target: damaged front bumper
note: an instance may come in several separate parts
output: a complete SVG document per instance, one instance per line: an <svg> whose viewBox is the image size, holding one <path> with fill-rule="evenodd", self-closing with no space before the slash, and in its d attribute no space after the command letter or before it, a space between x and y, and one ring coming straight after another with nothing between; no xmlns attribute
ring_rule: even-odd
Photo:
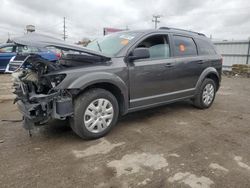
<svg viewBox="0 0 250 188"><path fill-rule="evenodd" d="M51 119L55 119L64 120L68 117L73 116L73 108L72 95L69 90L57 88L57 87L63 80L66 76L65 74L52 74L50 73L57 70L61 67L57 64L52 64L49 62L36 56L30 56L26 61L22 67L13 73L12 72L14 93L17 96L14 103L17 103L18 108L23 115L24 123L24 128L31 129L35 125L41 125L47 123Z"/></svg>
<svg viewBox="0 0 250 188"><path fill-rule="evenodd" d="M72 116L73 114L73 109L72 98L68 96L63 96L61 95L61 91L58 91L51 94L46 95L42 94L31 94L28 101L19 100L18 99L17 104L19 111L23 114L24 124L24 128L29 129L31 129L33 125L41 125L46 123L51 119L55 119L64 120L68 117Z"/></svg>

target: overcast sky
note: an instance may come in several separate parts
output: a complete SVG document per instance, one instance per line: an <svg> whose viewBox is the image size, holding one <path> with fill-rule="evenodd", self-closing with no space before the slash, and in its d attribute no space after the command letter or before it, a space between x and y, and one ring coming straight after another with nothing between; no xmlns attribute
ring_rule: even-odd
<svg viewBox="0 0 250 188"><path fill-rule="evenodd" d="M157 14L161 15L159 26L163 26L174 27L192 30L205 33L208 36L212 35L215 39L246 39L250 37L250 0L156 0L62 0L58 1L44 0L0 0L0 43L7 39L8 33L13 37L24 34L24 29L27 24L32 24L36 26L36 32L54 36L58 38L62 38L63 26L63 17L66 16L66 21L68 40L74 42L79 40L85 37L94 38L102 35L102 31L103 27L126 28L126 26L130 29L143 29L154 28L154 24L152 21L152 15Z"/></svg>

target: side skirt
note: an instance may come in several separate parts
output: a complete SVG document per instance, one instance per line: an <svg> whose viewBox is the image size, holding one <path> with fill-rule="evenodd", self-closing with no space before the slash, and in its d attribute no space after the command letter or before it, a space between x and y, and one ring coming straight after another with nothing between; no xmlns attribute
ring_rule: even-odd
<svg viewBox="0 0 250 188"><path fill-rule="evenodd" d="M160 102L152 104L140 106L132 108L130 108L128 109L128 113L137 111L146 109L155 107L162 106L168 104L174 103L175 102L182 101L188 99L192 99L190 98L194 97L194 95L192 95L184 97L171 100Z"/></svg>

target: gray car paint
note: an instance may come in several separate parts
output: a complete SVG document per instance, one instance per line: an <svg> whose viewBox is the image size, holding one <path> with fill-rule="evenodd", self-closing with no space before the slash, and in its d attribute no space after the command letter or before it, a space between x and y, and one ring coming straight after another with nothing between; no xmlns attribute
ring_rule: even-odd
<svg viewBox="0 0 250 188"><path fill-rule="evenodd" d="M59 44L58 42L44 42L44 45L55 46L70 49L77 50L106 58L106 61L96 64L85 66L65 69L50 73L53 74L66 74L66 77L55 89L82 90L93 84L100 83L108 83L117 87L121 92L126 105L124 105L123 114L129 112L151 107L184 99L193 97L198 89L201 83L208 74L214 74L220 81L221 61L221 55L208 56L184 57L183 58L175 57L172 51L171 54L171 58L167 59L151 60L138 60L130 62L126 59L134 48L140 41L149 36L157 34L165 34L169 36L171 49L173 45L172 34L174 33L195 38L204 38L206 37L184 31L172 30L143 30L141 34L134 39L118 53L117 53L115 57L108 57L101 53L78 47ZM174 65L169 67L168 64Z"/></svg>

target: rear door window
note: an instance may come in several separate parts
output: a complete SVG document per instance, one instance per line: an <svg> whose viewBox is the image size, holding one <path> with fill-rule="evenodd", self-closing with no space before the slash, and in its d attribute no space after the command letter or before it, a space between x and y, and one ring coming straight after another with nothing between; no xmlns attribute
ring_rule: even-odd
<svg viewBox="0 0 250 188"><path fill-rule="evenodd" d="M179 57L192 56L196 56L197 54L197 49L196 45L194 41L191 37L187 37L175 35L173 36L174 42L174 48L175 56Z"/></svg>

